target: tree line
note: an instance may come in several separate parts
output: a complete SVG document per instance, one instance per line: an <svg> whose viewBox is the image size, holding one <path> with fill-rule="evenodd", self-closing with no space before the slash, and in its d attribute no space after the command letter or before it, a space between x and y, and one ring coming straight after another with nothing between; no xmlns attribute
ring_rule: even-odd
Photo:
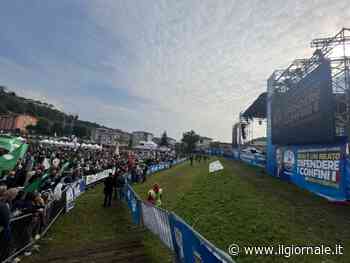
<svg viewBox="0 0 350 263"><path fill-rule="evenodd" d="M36 126L31 126L27 127L30 132L39 134L48 135L66 136L74 134L79 137L84 138L90 137L92 129L102 127L99 124L86 121L79 120L77 116L67 114L57 109L51 104L18 96L15 92L9 91L5 86L0 86L0 114L25 114L33 116L37 118L38 122Z"/></svg>

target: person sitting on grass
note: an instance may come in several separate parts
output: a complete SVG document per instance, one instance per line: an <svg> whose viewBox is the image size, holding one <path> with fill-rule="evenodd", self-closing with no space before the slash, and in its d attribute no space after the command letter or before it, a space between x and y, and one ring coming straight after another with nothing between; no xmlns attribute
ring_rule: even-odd
<svg viewBox="0 0 350 263"><path fill-rule="evenodd" d="M158 207L160 207L162 204L161 197L162 199L162 190L158 184L154 184L153 188L148 191L148 196L147 200L152 204Z"/></svg>

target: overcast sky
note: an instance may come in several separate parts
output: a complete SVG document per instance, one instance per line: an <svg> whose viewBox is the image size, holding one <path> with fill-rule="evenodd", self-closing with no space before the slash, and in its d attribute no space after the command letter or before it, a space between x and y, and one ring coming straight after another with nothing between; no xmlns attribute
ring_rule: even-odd
<svg viewBox="0 0 350 263"><path fill-rule="evenodd" d="M350 0L248 0L244 1L224 0L123 0L46 0L2 0L0 4L0 83L22 95L50 102L69 113L78 113L81 119L99 122L110 127L128 130L146 130L158 135L165 129L170 137L180 138L183 131L193 129L202 135L229 142L231 138L231 130L234 119L266 88L266 80L274 69L286 67L293 59L310 55L312 51L308 46L312 38L332 35L350 23Z"/></svg>

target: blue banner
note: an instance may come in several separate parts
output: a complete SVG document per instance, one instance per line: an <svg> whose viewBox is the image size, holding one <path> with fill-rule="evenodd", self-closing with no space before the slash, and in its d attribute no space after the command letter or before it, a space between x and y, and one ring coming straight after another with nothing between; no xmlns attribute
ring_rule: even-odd
<svg viewBox="0 0 350 263"><path fill-rule="evenodd" d="M176 255L179 262L184 263L212 263L233 262L231 258L225 253L213 245L208 241L201 236L196 232L181 219L173 213L169 217L172 237L174 244L174 251Z"/></svg>
<svg viewBox="0 0 350 263"><path fill-rule="evenodd" d="M241 151L239 155L239 158L243 161L249 164L260 167L265 168L266 164L266 158L263 154L246 152Z"/></svg>
<svg viewBox="0 0 350 263"><path fill-rule="evenodd" d="M86 185L84 180L82 179L79 180L74 182L67 186L66 195L66 212L68 212L75 207L75 200L84 192L85 192Z"/></svg>
<svg viewBox="0 0 350 263"><path fill-rule="evenodd" d="M240 154L238 149L234 149L232 150L233 156L233 158L237 160L239 159L239 156Z"/></svg>
<svg viewBox="0 0 350 263"><path fill-rule="evenodd" d="M85 181L82 179L81 179L77 181L72 184L73 188L74 195L74 199L78 198L84 191L85 193L86 186Z"/></svg>
<svg viewBox="0 0 350 263"><path fill-rule="evenodd" d="M69 184L66 190L65 197L66 195L66 213L70 211L72 209L73 209L75 204L74 203L74 193L73 189Z"/></svg>
<svg viewBox="0 0 350 263"><path fill-rule="evenodd" d="M276 146L276 176L292 182L297 185L332 201L343 201L347 200L347 174L346 163L345 144L336 144L332 145L300 146L290 146L280 147Z"/></svg>
<svg viewBox="0 0 350 263"><path fill-rule="evenodd" d="M128 205L129 208L132 214L132 219L133 223L139 225L141 221L141 206L140 201L130 185L129 184L126 188L126 198Z"/></svg>

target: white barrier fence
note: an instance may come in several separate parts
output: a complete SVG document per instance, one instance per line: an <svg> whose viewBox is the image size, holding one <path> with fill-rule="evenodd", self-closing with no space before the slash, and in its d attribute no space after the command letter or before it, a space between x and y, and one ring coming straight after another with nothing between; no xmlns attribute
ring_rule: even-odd
<svg viewBox="0 0 350 263"><path fill-rule="evenodd" d="M157 208L144 202L141 203L142 209L142 217L144 226L148 229L154 234L159 237L166 246L173 251L174 250L173 246L173 242L171 234L171 230L169 220L169 213L166 211L159 208Z"/></svg>

